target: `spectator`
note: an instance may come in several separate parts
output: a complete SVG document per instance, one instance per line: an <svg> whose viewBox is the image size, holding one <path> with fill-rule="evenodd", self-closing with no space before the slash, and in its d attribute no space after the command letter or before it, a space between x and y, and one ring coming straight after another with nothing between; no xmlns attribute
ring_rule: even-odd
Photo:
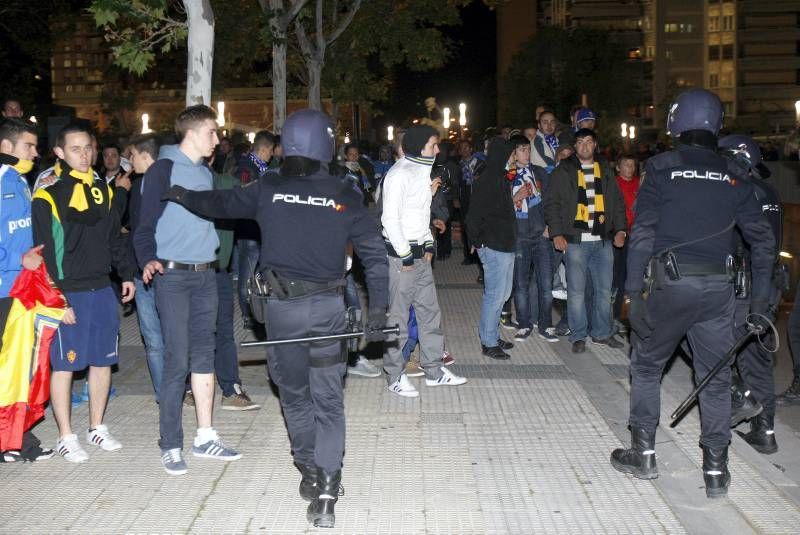
<svg viewBox="0 0 800 535"><path fill-rule="evenodd" d="M112 144L110 144L103 147L102 152L103 166L101 174L101 177L104 178L107 184L114 186L116 179L124 174L121 165L121 156L119 146Z"/></svg>
<svg viewBox="0 0 800 535"><path fill-rule="evenodd" d="M626 216L626 232L629 233L634 220L634 213L633 206L638 192L640 181L637 171L637 163L635 157L629 154L623 154L618 158L616 166L616 181L624 200ZM627 262L627 241L623 246L614 249L614 271L612 287L613 315L615 322L615 327L618 332L622 331L624 326L619 322L622 309L625 279L627 274L626 266Z"/></svg>
<svg viewBox="0 0 800 535"><path fill-rule="evenodd" d="M530 162L530 143L525 136L513 136L510 141L516 146L512 154L513 164L507 175L511 181L516 219L516 256L514 264L514 302L518 327L514 337L518 341L525 341L533 331L535 319L539 337L548 342L557 342L552 323L552 282L553 278L552 263L552 243L547 236L542 193L547 186L548 176L543 169L534 167Z"/></svg>
<svg viewBox="0 0 800 535"><path fill-rule="evenodd" d="M484 291L479 330L482 353L490 358L503 360L511 358L505 351L514 345L499 338L498 328L503 305L511 295L514 269L516 220L510 184L507 179L505 169L513 148L512 144L500 138L490 140L485 169L475 184L474 201L467 215L467 226L470 232L473 245L477 250L484 269Z"/></svg>
<svg viewBox="0 0 800 535"><path fill-rule="evenodd" d="M612 337L611 315L611 290L613 266L612 239L614 247L622 247L626 236L625 205L615 179L608 169L604 169L595 158L596 136L592 130L582 129L575 134L575 148L577 157L562 162L554 172L545 199L545 217L557 250L564 251L568 285L568 317L573 353L584 353L588 327L588 321L584 293L590 272L594 291L591 326L592 342L615 348L622 347L622 343Z"/></svg>
<svg viewBox="0 0 800 535"><path fill-rule="evenodd" d="M89 420L86 441L107 451L121 450L122 444L113 437L103 422L111 384L111 367L118 362L117 343L119 328L118 304L109 276L110 266L114 267L122 280L122 302L128 302L134 298L133 270L120 231L120 220L127 193L120 186L114 190L94 174L90 166L94 152L91 136L85 126L68 125L59 132L54 150L58 158L58 181L34 193L32 209L34 242L44 244L43 254L49 275L63 292L69 306L51 348L51 402L59 433L56 451L68 461L78 463L87 461L89 457L72 431L70 410L73 372L88 370Z"/></svg>
<svg viewBox="0 0 800 535"><path fill-rule="evenodd" d="M14 99L8 99L3 103L2 114L3 118L23 118L24 114L23 108L21 104L18 100Z"/></svg>
<svg viewBox="0 0 800 535"><path fill-rule="evenodd" d="M473 252L472 243L469 236L470 231L466 225L466 217L469 211L471 202L473 186L476 178L485 166L485 154L482 150L473 152L472 145L466 140L460 142L458 147L460 160L459 164L461 168L460 181L458 185L459 206L464 259L463 258L462 265L471 265L477 261Z"/></svg>
<svg viewBox="0 0 800 535"><path fill-rule="evenodd" d="M556 152L559 147L559 141L555 133L556 131L557 121L554 114L549 111L543 111L540 116L539 121L539 128L531 148L531 163L536 166L544 168L548 174L554 170L556 165Z"/></svg>
<svg viewBox="0 0 800 535"><path fill-rule="evenodd" d="M217 173L223 173L229 160L229 155L232 155L232 145L230 139L227 137L223 137L220 141L219 145L216 147L214 161L212 165L213 170Z"/></svg>
<svg viewBox="0 0 800 535"><path fill-rule="evenodd" d="M362 193L365 205L368 203L371 196L372 184L366 170L362 167L361 163L363 159L360 154L358 146L354 144L345 145L344 152L344 159L343 166L358 179L358 185Z"/></svg>

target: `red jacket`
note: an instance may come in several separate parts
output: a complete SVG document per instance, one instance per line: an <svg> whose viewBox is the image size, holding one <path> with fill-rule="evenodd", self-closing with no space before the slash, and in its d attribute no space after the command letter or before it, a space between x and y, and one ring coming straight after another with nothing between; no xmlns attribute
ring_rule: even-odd
<svg viewBox="0 0 800 535"><path fill-rule="evenodd" d="M616 180L623 197L626 210L626 216L628 227L629 231L634 221L634 216L633 205L637 196L640 183L640 178L636 175L629 181L618 175L617 174Z"/></svg>

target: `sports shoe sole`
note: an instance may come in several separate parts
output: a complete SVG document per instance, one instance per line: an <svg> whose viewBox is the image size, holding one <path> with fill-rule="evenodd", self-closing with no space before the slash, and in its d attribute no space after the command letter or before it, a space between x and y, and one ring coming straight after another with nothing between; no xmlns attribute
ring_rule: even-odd
<svg viewBox="0 0 800 535"><path fill-rule="evenodd" d="M538 337L543 340L549 343L555 343L559 342L559 341L558 337L550 338L547 337L540 334L539 333Z"/></svg>
<svg viewBox="0 0 800 535"><path fill-rule="evenodd" d="M382 374L379 372L365 372L357 370L353 368L348 367L347 371L348 375L354 375L371 378L378 377Z"/></svg>
<svg viewBox="0 0 800 535"><path fill-rule="evenodd" d="M394 394L398 395L402 397L413 398L415 398L419 396L419 391L416 390L411 392L407 391L397 391L390 388L387 388L388 391Z"/></svg>
<svg viewBox="0 0 800 535"><path fill-rule="evenodd" d="M183 475L187 473L187 469L186 468L182 469L170 469L162 465L162 466L167 474L172 475Z"/></svg>
<svg viewBox="0 0 800 535"><path fill-rule="evenodd" d="M225 405L223 402L220 407L221 410L232 411L247 411L260 409L262 407L258 404L254 403L248 406Z"/></svg>
<svg viewBox="0 0 800 535"><path fill-rule="evenodd" d="M430 387L449 386L457 386L465 384L467 382L466 378L460 378L464 380L462 381L460 380L448 382L443 382L441 383L435 380L430 380L426 379L426 386Z"/></svg>

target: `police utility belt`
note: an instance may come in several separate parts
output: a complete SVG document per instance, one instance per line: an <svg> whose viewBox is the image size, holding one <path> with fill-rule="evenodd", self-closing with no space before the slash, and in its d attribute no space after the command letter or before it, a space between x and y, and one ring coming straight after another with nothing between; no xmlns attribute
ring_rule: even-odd
<svg viewBox="0 0 800 535"><path fill-rule="evenodd" d="M424 245L419 244L414 241L412 241L408 244L414 259L419 259L423 258L425 254ZM388 240L384 240L387 250L388 255L395 258L402 258L396 251Z"/></svg>
<svg viewBox="0 0 800 535"><path fill-rule="evenodd" d="M292 300L318 294L327 293L341 295L346 284L345 279L337 279L333 281L322 283L287 278L270 269L266 269L261 272L257 272L248 279L247 286L248 300L254 319L260 323L264 323L263 310L262 306L264 300L272 298L280 300Z"/></svg>

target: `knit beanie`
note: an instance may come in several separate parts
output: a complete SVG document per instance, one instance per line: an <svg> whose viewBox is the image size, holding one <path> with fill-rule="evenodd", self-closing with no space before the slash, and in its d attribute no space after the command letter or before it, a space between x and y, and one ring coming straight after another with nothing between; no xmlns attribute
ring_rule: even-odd
<svg viewBox="0 0 800 535"><path fill-rule="evenodd" d="M404 153L413 156L420 156L421 152L429 140L433 136L438 136L439 134L433 127L426 125L415 125L408 129L405 133L402 140L402 146Z"/></svg>

